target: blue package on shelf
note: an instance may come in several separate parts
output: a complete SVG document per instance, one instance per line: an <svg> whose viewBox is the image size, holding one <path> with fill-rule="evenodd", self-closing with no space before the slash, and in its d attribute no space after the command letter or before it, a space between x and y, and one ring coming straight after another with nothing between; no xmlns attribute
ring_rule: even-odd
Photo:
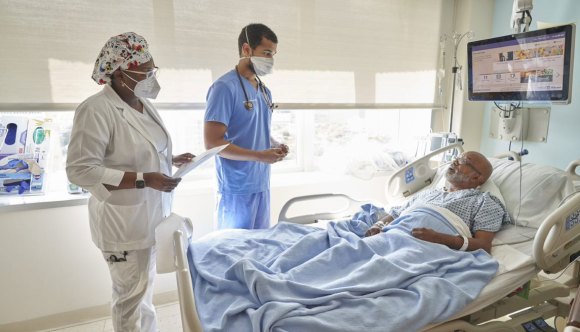
<svg viewBox="0 0 580 332"><path fill-rule="evenodd" d="M33 194L43 194L44 171L32 157L31 155L21 154L16 154L0 158L0 195L9 194L16 195Z"/></svg>

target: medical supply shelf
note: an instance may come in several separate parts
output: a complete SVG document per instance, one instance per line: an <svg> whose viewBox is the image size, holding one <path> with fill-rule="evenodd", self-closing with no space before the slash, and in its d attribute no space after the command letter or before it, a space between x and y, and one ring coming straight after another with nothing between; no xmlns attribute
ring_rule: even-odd
<svg viewBox="0 0 580 332"><path fill-rule="evenodd" d="M13 196L12 195L0 196L0 213L14 212L19 211L27 211L39 209L54 208L74 206L87 204L90 194L73 194L52 192L41 195L35 195Z"/></svg>

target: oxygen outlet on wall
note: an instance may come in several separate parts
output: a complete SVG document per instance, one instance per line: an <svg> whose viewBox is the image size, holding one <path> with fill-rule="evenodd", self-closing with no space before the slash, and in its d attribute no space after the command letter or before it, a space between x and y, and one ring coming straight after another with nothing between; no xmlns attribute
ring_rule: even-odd
<svg viewBox="0 0 580 332"><path fill-rule="evenodd" d="M498 124L498 132L499 138L503 140L507 140L516 141L525 140L527 136L528 124L528 118L527 113L520 109L516 109L500 117Z"/></svg>
<svg viewBox="0 0 580 332"><path fill-rule="evenodd" d="M519 108L508 110L492 107L490 114L490 125L489 137L506 141L520 141L547 142L548 129L550 112L550 108Z"/></svg>

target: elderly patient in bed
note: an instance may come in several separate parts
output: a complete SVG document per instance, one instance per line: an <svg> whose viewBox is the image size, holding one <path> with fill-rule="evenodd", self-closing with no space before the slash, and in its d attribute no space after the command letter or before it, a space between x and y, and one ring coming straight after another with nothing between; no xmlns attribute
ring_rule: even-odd
<svg viewBox="0 0 580 332"><path fill-rule="evenodd" d="M421 205L435 206L445 208L461 218L473 236L472 240L462 235L452 235L441 233L429 228L412 228L412 235L423 240L445 245L452 249L473 251L482 248L490 254L492 239L503 223L509 221L509 215L501 202L494 196L480 191L479 187L487 181L493 170L491 164L482 154L472 151L464 153L452 162L447 170L445 175L449 188L435 188L421 192L401 206L392 207L387 215L383 217L366 232L365 236L372 236L380 233L383 228L408 210Z"/></svg>
<svg viewBox="0 0 580 332"><path fill-rule="evenodd" d="M349 220L332 221L323 229L283 222L265 230L227 230L213 233L189 244L188 258L199 316L205 331L361 331L418 331L427 324L445 320L458 312L477 297L481 290L496 274L499 263L489 254L493 235L509 217L502 203L496 198L476 188L489 178L492 168L487 159L477 152L466 152L450 165L446 175L450 187L444 191L436 189L417 194L408 204L390 209L388 215L384 209L367 204Z"/></svg>

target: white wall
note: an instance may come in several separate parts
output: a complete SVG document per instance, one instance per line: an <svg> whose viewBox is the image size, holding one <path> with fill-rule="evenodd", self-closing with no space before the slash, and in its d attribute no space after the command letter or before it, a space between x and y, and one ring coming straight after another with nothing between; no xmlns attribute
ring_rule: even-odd
<svg viewBox="0 0 580 332"><path fill-rule="evenodd" d="M108 268L91 240L86 206L67 207L4 213L0 214L0 242L2 246L0 253L0 262L2 269L0 276L0 326L15 322L31 320L72 311L109 304L111 295ZM310 175L306 174L291 179L275 175L272 184L272 216L275 221L283 204L289 199L298 195L333 192L349 194L357 198L384 201L384 186L386 178L382 177L367 181L350 178L316 174ZM205 182L188 182L176 191L174 212L191 218L196 226L195 237L199 237L212 231L214 199L213 192ZM174 274L158 276L155 294L175 290ZM74 323L70 321L61 324Z"/></svg>
<svg viewBox="0 0 580 332"><path fill-rule="evenodd" d="M446 67L445 78L446 82L445 91L445 110L433 112L432 119L432 127L435 132L441 131L445 132L449 131L449 124L452 101L453 85L454 76L451 70L454 62L454 49L455 45L452 36L455 32L462 34L472 30L474 36L472 40L486 39L491 36L493 17L495 4L494 0L457 0L444 3L442 19L440 31L441 35L447 34L445 63ZM484 112L484 103L472 103L467 100L467 46L468 38L464 37L457 45L457 61L462 68L460 73L463 86L462 90L456 87L454 99L452 131L458 134L465 141L464 150L479 150Z"/></svg>
<svg viewBox="0 0 580 332"><path fill-rule="evenodd" d="M463 90L456 91L453 127L455 132L464 139L465 145L465 150L479 150L484 112L484 104L471 102L467 100L468 96L467 53L467 38L465 38L459 43L457 59L462 67L462 74ZM494 1L488 0L483 1L479 0L470 0L468 1L457 1L458 5L455 28L457 32L464 33L468 31L473 31L474 35L473 40L490 38L491 34L493 17Z"/></svg>

